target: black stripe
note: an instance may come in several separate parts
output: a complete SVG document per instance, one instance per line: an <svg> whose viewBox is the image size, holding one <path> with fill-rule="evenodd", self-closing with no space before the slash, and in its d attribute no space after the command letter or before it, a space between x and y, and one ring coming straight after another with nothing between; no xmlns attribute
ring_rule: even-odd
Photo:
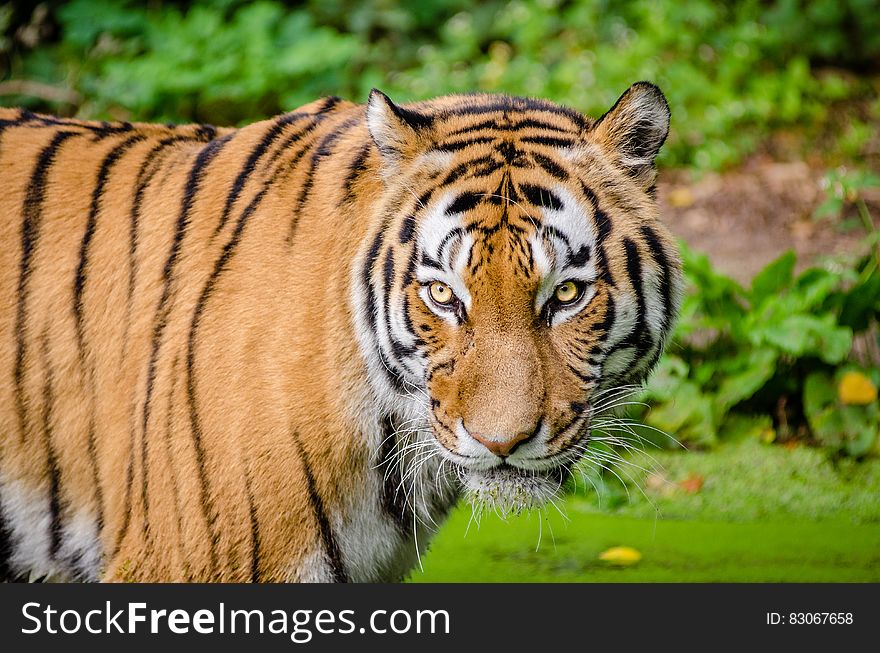
<svg viewBox="0 0 880 653"><path fill-rule="evenodd" d="M430 127L434 121L434 116L426 114L395 104L389 100L386 103L395 115L399 119L414 129L418 130Z"/></svg>
<svg viewBox="0 0 880 653"><path fill-rule="evenodd" d="M533 118L527 118L511 125L511 129L540 129L562 133L575 134L579 133L579 130L575 130L567 129L558 125Z"/></svg>
<svg viewBox="0 0 880 653"><path fill-rule="evenodd" d="M128 455L125 476L125 484L124 507L122 513L122 523L116 534L115 540L111 555L109 556L110 560L114 559L120 550L123 541L128 531L130 525L132 497L133 492L134 470L133 462L135 449L135 432L134 417L131 418ZM132 406L132 413L134 410L134 406Z"/></svg>
<svg viewBox="0 0 880 653"><path fill-rule="evenodd" d="M1 139L3 134L7 128L20 126L32 120L34 115L24 109L20 109L18 118L8 120L6 119L0 120L0 137Z"/></svg>
<svg viewBox="0 0 880 653"><path fill-rule="evenodd" d="M572 253L567 263L567 266L576 267L582 267L591 259L591 250L589 245L584 245L576 251Z"/></svg>
<svg viewBox="0 0 880 653"><path fill-rule="evenodd" d="M569 148L573 147L577 144L575 140L540 135L528 136L524 136L519 139L522 142L538 144L550 147L563 148Z"/></svg>
<svg viewBox="0 0 880 653"><path fill-rule="evenodd" d="M2 502L0 502L0 582L12 582L16 577L10 565L11 559L14 553L14 549L12 541L12 533L4 517L2 509Z"/></svg>
<svg viewBox="0 0 880 653"><path fill-rule="evenodd" d="M573 365L568 363L569 368L583 383L588 384L594 383L597 379L596 375L587 374L582 372Z"/></svg>
<svg viewBox="0 0 880 653"><path fill-rule="evenodd" d="M343 199L340 205L350 202L354 199L354 186L359 177L368 169L366 164L372 148L372 142L368 142L361 148L356 156L348 166L348 174L344 182L344 190Z"/></svg>
<svg viewBox="0 0 880 653"><path fill-rule="evenodd" d="M233 206L240 195L248 179L255 169L260 159L277 139L282 135L285 127L301 117L305 114L291 113L282 116L276 120L257 145L251 152L242 168L239 172L227 196L223 211L220 219L212 235L213 239L223 228L227 222Z"/></svg>
<svg viewBox="0 0 880 653"><path fill-rule="evenodd" d="M261 542L260 537L258 520L255 501L251 485L250 475L247 468L247 461L242 461L245 466L244 475L245 488L247 499L250 525L251 549L250 582L255 583L260 583L260 548Z"/></svg>
<svg viewBox="0 0 880 653"><path fill-rule="evenodd" d="M454 201L449 205L445 212L448 215L467 212L467 211L471 210L481 203L483 199L482 195L474 192L464 192L456 197Z"/></svg>
<svg viewBox="0 0 880 653"><path fill-rule="evenodd" d="M538 99L504 96L494 96L491 101L484 104L469 104L457 106L450 110L449 114L458 116L497 112L516 111L529 111L544 112L563 117L568 119L580 129L587 129L590 125L586 118L579 113L569 108Z"/></svg>
<svg viewBox="0 0 880 653"><path fill-rule="evenodd" d="M382 472L382 486L381 503L383 511L388 515L401 535L407 534L412 524L413 515L406 499L406 493L401 491L400 485L402 479L400 463L391 459L396 450L397 445L395 429L391 416L386 416L382 421L382 443L380 448L378 469Z"/></svg>
<svg viewBox="0 0 880 653"><path fill-rule="evenodd" d="M200 140L209 141L213 140L217 135L217 129L213 125L207 124L201 124L197 130L196 135Z"/></svg>
<svg viewBox="0 0 880 653"><path fill-rule="evenodd" d="M318 109L317 113L322 114L330 112L340 101L341 103L341 98L337 96L327 96L323 101Z"/></svg>
<svg viewBox="0 0 880 653"><path fill-rule="evenodd" d="M404 392L404 382L402 377L386 358L381 346L377 330L378 313L374 288L372 282L373 270L382 247L387 225L383 224L376 234L365 259L361 274L361 279L366 295L366 310L368 322L368 327L373 337L377 354L380 358L382 370L388 381L397 392Z"/></svg>
<svg viewBox="0 0 880 653"><path fill-rule="evenodd" d="M633 373L639 372L642 366L638 364L654 344L647 326L646 317L646 302L644 292L644 284L642 278L642 266L639 252L636 243L628 238L624 238L623 242L626 255L626 266L628 279L636 295L637 307L636 321L632 331L628 335L609 350L609 355L614 352L629 347L635 347L635 353L633 363L630 367Z"/></svg>
<svg viewBox="0 0 880 653"><path fill-rule="evenodd" d="M391 246L386 251L385 259L383 269L383 287L384 305L385 323L388 339L391 346L391 355L398 359L405 358L410 356L415 352L414 348L406 345L398 340L395 336L392 329L391 314L392 305L391 307L390 295L395 277L395 263L393 253L395 252Z"/></svg>
<svg viewBox="0 0 880 653"><path fill-rule="evenodd" d="M220 276L236 250L246 225L264 197L283 173L294 168L297 163L309 149L307 145L300 149L286 166L278 169L242 212L229 239L224 245L221 255L216 261L210 276L204 285L193 313L188 336L186 368L187 380L187 399L193 444L196 456L199 481L200 498L205 514L206 522L211 540L212 565L216 568L216 535L215 527L217 519L216 509L209 488L209 483L205 466L206 456L203 444L203 435L198 413L196 384L194 371L195 365L195 350L197 334L205 308ZM315 123L311 123L305 128L287 137L281 147L286 149L312 131Z"/></svg>
<svg viewBox="0 0 880 653"><path fill-rule="evenodd" d="M413 214L409 214L404 218L399 235L399 240L400 244L405 244L411 241L415 231L416 218Z"/></svg>
<svg viewBox="0 0 880 653"><path fill-rule="evenodd" d="M148 523L147 487L148 481L147 437L158 357L169 315L175 267L180 253L181 246L191 220L190 212L207 167L233 135L229 134L204 146L197 156L188 176L171 246L163 270L163 290L154 316L150 354L147 371L146 391L141 432L141 471L143 507L145 528ZM216 569L216 552L212 544L211 552L212 563ZM207 512L207 507L203 502L203 507ZM204 470L199 471L204 474Z"/></svg>
<svg viewBox="0 0 880 653"><path fill-rule="evenodd" d="M509 132L530 129L540 129L569 134L578 133L578 130L567 129L558 125L548 122L533 118L527 118L519 121L502 123L495 119L484 120L473 124L450 131L447 136L453 136L487 130L495 130Z"/></svg>
<svg viewBox="0 0 880 653"><path fill-rule="evenodd" d="M84 371L91 383L90 397L91 405L87 437L87 450L91 470L97 508L97 521L99 530L103 530L104 520L104 501L99 469L97 446L94 418L95 399L94 372L87 360L85 336L83 294L87 276L90 248L97 224L101 201L111 169L134 144L144 140L144 136L136 135L127 139L112 149L102 162L97 177L85 230L81 243L79 263L76 272L73 287L73 308L79 358Z"/></svg>
<svg viewBox="0 0 880 653"><path fill-rule="evenodd" d="M274 167L276 163L287 151L289 145L286 141L276 148L267 159L264 165L265 168L274 170L273 175L278 170ZM326 118L326 116L322 114L302 114L306 120L308 120L312 128L322 123Z"/></svg>
<svg viewBox="0 0 880 653"><path fill-rule="evenodd" d="M164 138L155 145L145 156L137 176L130 214L129 235L129 266L128 289L126 303L126 319L123 340L123 359L127 350L132 314L133 299L137 275L139 271L137 256L141 208L144 195L155 176L161 168L162 160L157 158L168 147L178 142L209 141L216 135L216 129L208 125L202 125L191 135L176 135ZM111 558L115 557L119 550L130 523L132 493L134 477L134 454L136 443L136 428L133 420L129 430L129 454L125 475L125 495L123 512L123 522L117 534ZM176 125L166 125L171 129L175 129ZM136 409L132 405L132 413Z"/></svg>
<svg viewBox="0 0 880 653"><path fill-rule="evenodd" d="M626 255L626 264L628 279L636 294L638 311L637 316L637 325L644 326L644 322L646 313L646 303L644 293L644 286L642 276L642 266L640 254L636 243L629 238L624 238L623 243Z"/></svg>
<svg viewBox="0 0 880 653"><path fill-rule="evenodd" d="M447 133L447 136L454 136L472 132L493 129L501 130L506 128L495 119L487 119L453 130Z"/></svg>
<svg viewBox="0 0 880 653"><path fill-rule="evenodd" d="M615 281L610 271L605 244L611 233L613 224L607 215L601 208L599 204L598 198L594 192L581 181L581 189L587 199L590 203L593 210L593 221L595 225L597 234L596 245L596 249L598 261L598 273L600 278L607 282L610 286L615 286Z"/></svg>
<svg viewBox="0 0 880 653"><path fill-rule="evenodd" d="M445 249L454 238L459 237L466 231L460 227L454 227L445 235L438 247L437 252L437 260L442 261ZM452 261L448 261L451 268Z"/></svg>
<svg viewBox="0 0 880 653"><path fill-rule="evenodd" d="M135 128L130 122L111 123L106 121L94 122L35 114L24 109L20 110L19 119L15 123L19 125L30 122L37 123L36 127L43 127L48 126L70 128L78 128L89 131L98 140L114 134L129 132Z"/></svg>
<svg viewBox="0 0 880 653"><path fill-rule="evenodd" d="M402 305L402 316L404 324L404 328L409 335L413 338L414 346L409 349L411 353L406 355L411 355L417 352L415 348L425 345L424 341L416 334L410 313L410 298L404 293ZM412 278L409 268L405 273L404 289L408 286ZM411 263L415 259L410 259Z"/></svg>
<svg viewBox="0 0 880 653"><path fill-rule="evenodd" d="M57 458L54 448L48 440L49 436L47 434L47 467L50 477L50 527L49 531L50 539L50 557L56 560L60 551L63 527L61 519L60 486L60 475L57 464Z"/></svg>
<svg viewBox="0 0 880 653"><path fill-rule="evenodd" d="M61 491L61 481L53 439L54 393L54 379L49 351L48 338L48 333L44 332L41 341L41 349L44 371L42 427L46 452L46 466L49 477L49 502L50 522L49 526L50 552L52 559L57 560L61 548L63 533Z"/></svg>
<svg viewBox="0 0 880 653"><path fill-rule="evenodd" d="M555 227L551 225L541 225L541 231L552 236L557 238L562 241L570 254L571 254L572 250L570 242L568 238L565 233Z"/></svg>
<svg viewBox="0 0 880 653"><path fill-rule="evenodd" d="M127 351L128 339L132 314L132 306L136 280L139 267L137 259L141 206L145 192L161 167L161 160L154 159L168 146L181 141L193 141L194 137L182 136L172 136L162 140L149 151L143 161L137 177L130 215L129 228L129 267L128 290L126 304L126 321L123 338L123 344L124 352Z"/></svg>
<svg viewBox="0 0 880 653"><path fill-rule="evenodd" d="M672 291L672 286L669 260L663 247L655 231L650 226L644 225L640 228L647 243L651 255L661 270L661 277L660 290L663 303L662 326L662 330L665 334L669 330L672 317L671 312L673 308Z"/></svg>
<svg viewBox="0 0 880 653"><path fill-rule="evenodd" d="M172 451L172 436L174 401L178 377L177 373L180 361L177 355L172 365L171 380L167 397L167 406L165 436L165 450L168 460L168 467L171 483L178 534L176 540L179 553L184 569L185 577L188 581L192 579L186 546L183 523L183 516L180 497L179 482L175 464L175 457Z"/></svg>
<svg viewBox="0 0 880 653"><path fill-rule="evenodd" d="M195 356L196 338L205 308L219 277L235 250L244 229L244 225L259 205L267 191L268 184L250 202L239 219L232 237L226 245L199 297L190 326L187 348L186 365L187 393L187 402L193 446L196 456L196 468L199 478L199 496L205 515L211 542L211 564L216 568L217 562L215 547L217 538L216 529L218 514L210 488L206 465L207 461L201 423L198 412L195 370Z"/></svg>
<svg viewBox="0 0 880 653"><path fill-rule="evenodd" d="M555 178L564 181L568 180L570 174L559 163L543 155L536 152L530 152L531 156L538 165L549 174Z"/></svg>
<svg viewBox="0 0 880 653"><path fill-rule="evenodd" d="M334 143L351 128L360 122L360 118L350 118L344 122L324 137L315 149L312 155L309 168L305 174L305 178L295 205L287 238L288 245L292 244L294 234L303 209L308 199L314 184L315 174L322 159L332 154Z"/></svg>
<svg viewBox="0 0 880 653"><path fill-rule="evenodd" d="M341 551L330 523L321 497L316 484L307 455L296 433L292 433L292 439L297 450L305 474L311 507L318 526L321 540L334 581L342 583L349 582L342 559Z"/></svg>
<svg viewBox="0 0 880 653"><path fill-rule="evenodd" d="M419 197L416 204L416 209L426 209L429 202L436 188L431 187L424 192Z"/></svg>
<svg viewBox="0 0 880 653"><path fill-rule="evenodd" d="M534 206L538 206L555 210L559 210L563 208L563 202L557 195L548 189L543 187L529 184L519 184L519 190L528 202Z"/></svg>
<svg viewBox="0 0 880 653"><path fill-rule="evenodd" d="M596 324L593 328L595 330L601 332L600 341L605 339L610 333L613 327L616 316L616 308L612 296L608 293L605 313L602 321Z"/></svg>
<svg viewBox="0 0 880 653"><path fill-rule="evenodd" d="M494 136L477 136L472 138L458 141L448 142L438 144L432 147L432 151L445 152L453 152L462 150L477 145L492 143L498 139Z"/></svg>
<svg viewBox="0 0 880 653"><path fill-rule="evenodd" d="M463 162L458 165L450 171L439 185L440 187L448 185L462 178L471 177L484 177L499 169L503 165L492 157L487 155Z"/></svg>
<svg viewBox="0 0 880 653"><path fill-rule="evenodd" d="M78 132L62 131L55 134L51 142L41 151L34 168L27 188L22 211L23 219L21 243L22 251L17 296L18 300L15 330L16 342L16 355L14 367L14 380L16 404L20 433L20 442L25 440L27 429L27 415L24 391L24 378L26 351L26 333L28 286L31 273L31 263L38 243L42 221L42 210L48 174L55 160L56 155L63 142Z"/></svg>

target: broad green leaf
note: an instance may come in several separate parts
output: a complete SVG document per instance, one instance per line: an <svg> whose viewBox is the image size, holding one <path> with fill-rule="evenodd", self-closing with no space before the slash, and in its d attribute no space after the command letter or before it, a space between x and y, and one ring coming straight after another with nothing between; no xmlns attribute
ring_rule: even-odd
<svg viewBox="0 0 880 653"><path fill-rule="evenodd" d="M868 327L872 319L876 319L880 310L880 272L875 270L869 277L854 287L845 295L840 315L840 323L849 326L856 332L864 330Z"/></svg>
<svg viewBox="0 0 880 653"><path fill-rule="evenodd" d="M820 356L825 362L835 364L842 362L849 353L852 347L853 333L848 327L834 327L823 331L820 335ZM834 321L833 316L829 315L826 322L829 327Z"/></svg>
<svg viewBox="0 0 880 653"><path fill-rule="evenodd" d="M837 391L836 386L832 379L826 374L822 372L813 372L807 377L804 385L803 398L804 410L808 419L810 419L828 407L835 404L837 400Z"/></svg>
<svg viewBox="0 0 880 653"><path fill-rule="evenodd" d="M683 382L671 400L654 407L646 416L646 423L665 432L681 441L687 441L707 446L715 443L717 436L712 411L712 405L710 399L701 393L695 383Z"/></svg>
<svg viewBox="0 0 880 653"><path fill-rule="evenodd" d="M730 413L724 421L719 429L719 435L726 441L737 441L747 439L767 439L768 434L771 434L773 430L773 423L772 418L768 415L750 415Z"/></svg>
<svg viewBox="0 0 880 653"><path fill-rule="evenodd" d="M796 314L785 318L778 323L769 325L761 329L757 327L752 335L752 340L755 344L766 343L776 346L782 351L795 356L814 355L829 363L839 363L850 351L852 340L852 333L849 328L836 326L833 314L827 314L820 317Z"/></svg>
<svg viewBox="0 0 880 653"><path fill-rule="evenodd" d="M740 372L729 375L721 382L716 399L716 408L721 416L734 405L750 397L766 383L775 373L776 367L777 353L770 349L759 349L750 352L747 356L745 368Z"/></svg>
<svg viewBox="0 0 880 653"><path fill-rule="evenodd" d="M793 271L796 261L796 256L794 250L789 250L767 266L753 278L750 293L753 306L760 306L769 298L775 296L791 284Z"/></svg>

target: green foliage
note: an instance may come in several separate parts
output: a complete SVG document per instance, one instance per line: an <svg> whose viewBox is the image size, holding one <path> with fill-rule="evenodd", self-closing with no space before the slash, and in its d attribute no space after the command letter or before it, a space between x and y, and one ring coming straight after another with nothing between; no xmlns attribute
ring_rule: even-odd
<svg viewBox="0 0 880 653"><path fill-rule="evenodd" d="M549 97L592 115L600 115L633 80L652 79L667 91L674 116L672 132L661 161L713 170L737 162L778 127L820 134L834 123L835 108L850 99L876 100L878 90L867 80L834 69L816 70L825 64L867 71L880 59L880 14L871 0L786 0L733 2L654 0L614 3L603 0L490 0L479 4L450 0L400 4L383 0L312 0L292 9L278 1L201 0L187 3L74 0L55 9L50 19L58 25L56 40L18 48L11 58L11 77L61 86L87 99L73 107L80 116L241 123L287 110L330 93L363 100L372 86L380 86L398 100L412 100L452 92L477 90ZM873 131L869 122L847 121L851 126L840 138L840 147L849 158L864 155ZM12 101L61 112L66 106L18 95ZM14 33L7 9L1 44Z"/></svg>
<svg viewBox="0 0 880 653"><path fill-rule="evenodd" d="M876 259L880 263L880 230L874 228L873 221L865 197L865 192L874 189L880 189L880 176L868 170L859 168L850 170L845 167L840 167L827 172L823 178L822 185L825 191L826 199L814 210L813 219L829 219L835 221L839 229L849 229L858 224L865 232L867 245L876 247L877 254ZM846 218L849 208L854 208L858 218Z"/></svg>
<svg viewBox="0 0 880 653"><path fill-rule="evenodd" d="M795 277L795 253L789 252L770 264L746 288L713 270L706 257L683 248L686 275L689 287L675 341L646 387L646 397L654 406L644 416L646 423L695 446L713 446L721 436L734 439L747 433L767 440L809 437L839 454L861 457L875 450L880 429L880 410L875 399L867 405L848 405L838 398L837 386L844 372L857 369L847 361L854 335L875 328L880 308L880 274L875 257L866 256L853 267L811 268ZM880 384L880 370L858 370L861 376Z"/></svg>
<svg viewBox="0 0 880 653"><path fill-rule="evenodd" d="M865 456L874 449L880 426L880 409L877 404L876 395L874 400L861 405L849 403L842 398L839 390L843 374L848 370L840 370L835 374L818 371L812 373L807 377L803 391L803 402L804 410L814 437L824 445L836 451L855 457ZM857 372L872 383L875 388L880 384L880 370L861 370Z"/></svg>
<svg viewBox="0 0 880 653"><path fill-rule="evenodd" d="M856 522L880 524L880 459L855 460L851 458L830 459L822 449L806 446L784 447L770 445L745 434L739 440L724 442L710 452L659 451L655 449L636 454L614 468L619 477L598 474L596 469L584 469L590 481L577 481L577 493L584 504L584 512L613 511L622 516L650 519L658 516L664 520L691 519L738 522L757 520L820 522L842 518ZM699 492L688 491L683 482L691 478L704 480Z"/></svg>

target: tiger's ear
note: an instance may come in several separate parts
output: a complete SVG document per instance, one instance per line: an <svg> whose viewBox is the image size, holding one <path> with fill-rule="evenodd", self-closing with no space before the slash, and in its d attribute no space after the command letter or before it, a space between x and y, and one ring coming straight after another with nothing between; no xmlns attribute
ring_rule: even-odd
<svg viewBox="0 0 880 653"><path fill-rule="evenodd" d="M659 88L651 83L642 81L634 84L622 94L613 107L593 125L590 134L612 157L617 163L645 189L652 185L655 177L654 160L667 136L669 128L670 112L665 96Z"/></svg>
<svg viewBox="0 0 880 653"><path fill-rule="evenodd" d="M397 170L402 163L410 159L417 153L425 149L424 141L433 123L432 117L394 104L384 93L374 88L370 94L366 111L366 119L369 132L383 158L383 172L390 174Z"/></svg>

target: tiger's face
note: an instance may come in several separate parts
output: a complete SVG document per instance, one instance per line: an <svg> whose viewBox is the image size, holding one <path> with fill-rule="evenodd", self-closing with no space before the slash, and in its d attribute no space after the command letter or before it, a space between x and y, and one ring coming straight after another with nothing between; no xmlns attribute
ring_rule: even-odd
<svg viewBox="0 0 880 653"><path fill-rule="evenodd" d="M668 131L668 108L660 91L650 84L637 84L625 93L612 110L595 123L555 104L489 96L457 98L458 111L443 105L402 109L374 92L367 113L371 132L386 160L386 222L395 239L380 262L385 313L377 322L377 342L385 368L420 406L440 456L452 464L472 500L511 510L540 504L558 490L588 442L591 416L601 394L617 386L642 382L658 358L678 307L681 281L678 254L658 216L653 196L654 158Z"/></svg>

